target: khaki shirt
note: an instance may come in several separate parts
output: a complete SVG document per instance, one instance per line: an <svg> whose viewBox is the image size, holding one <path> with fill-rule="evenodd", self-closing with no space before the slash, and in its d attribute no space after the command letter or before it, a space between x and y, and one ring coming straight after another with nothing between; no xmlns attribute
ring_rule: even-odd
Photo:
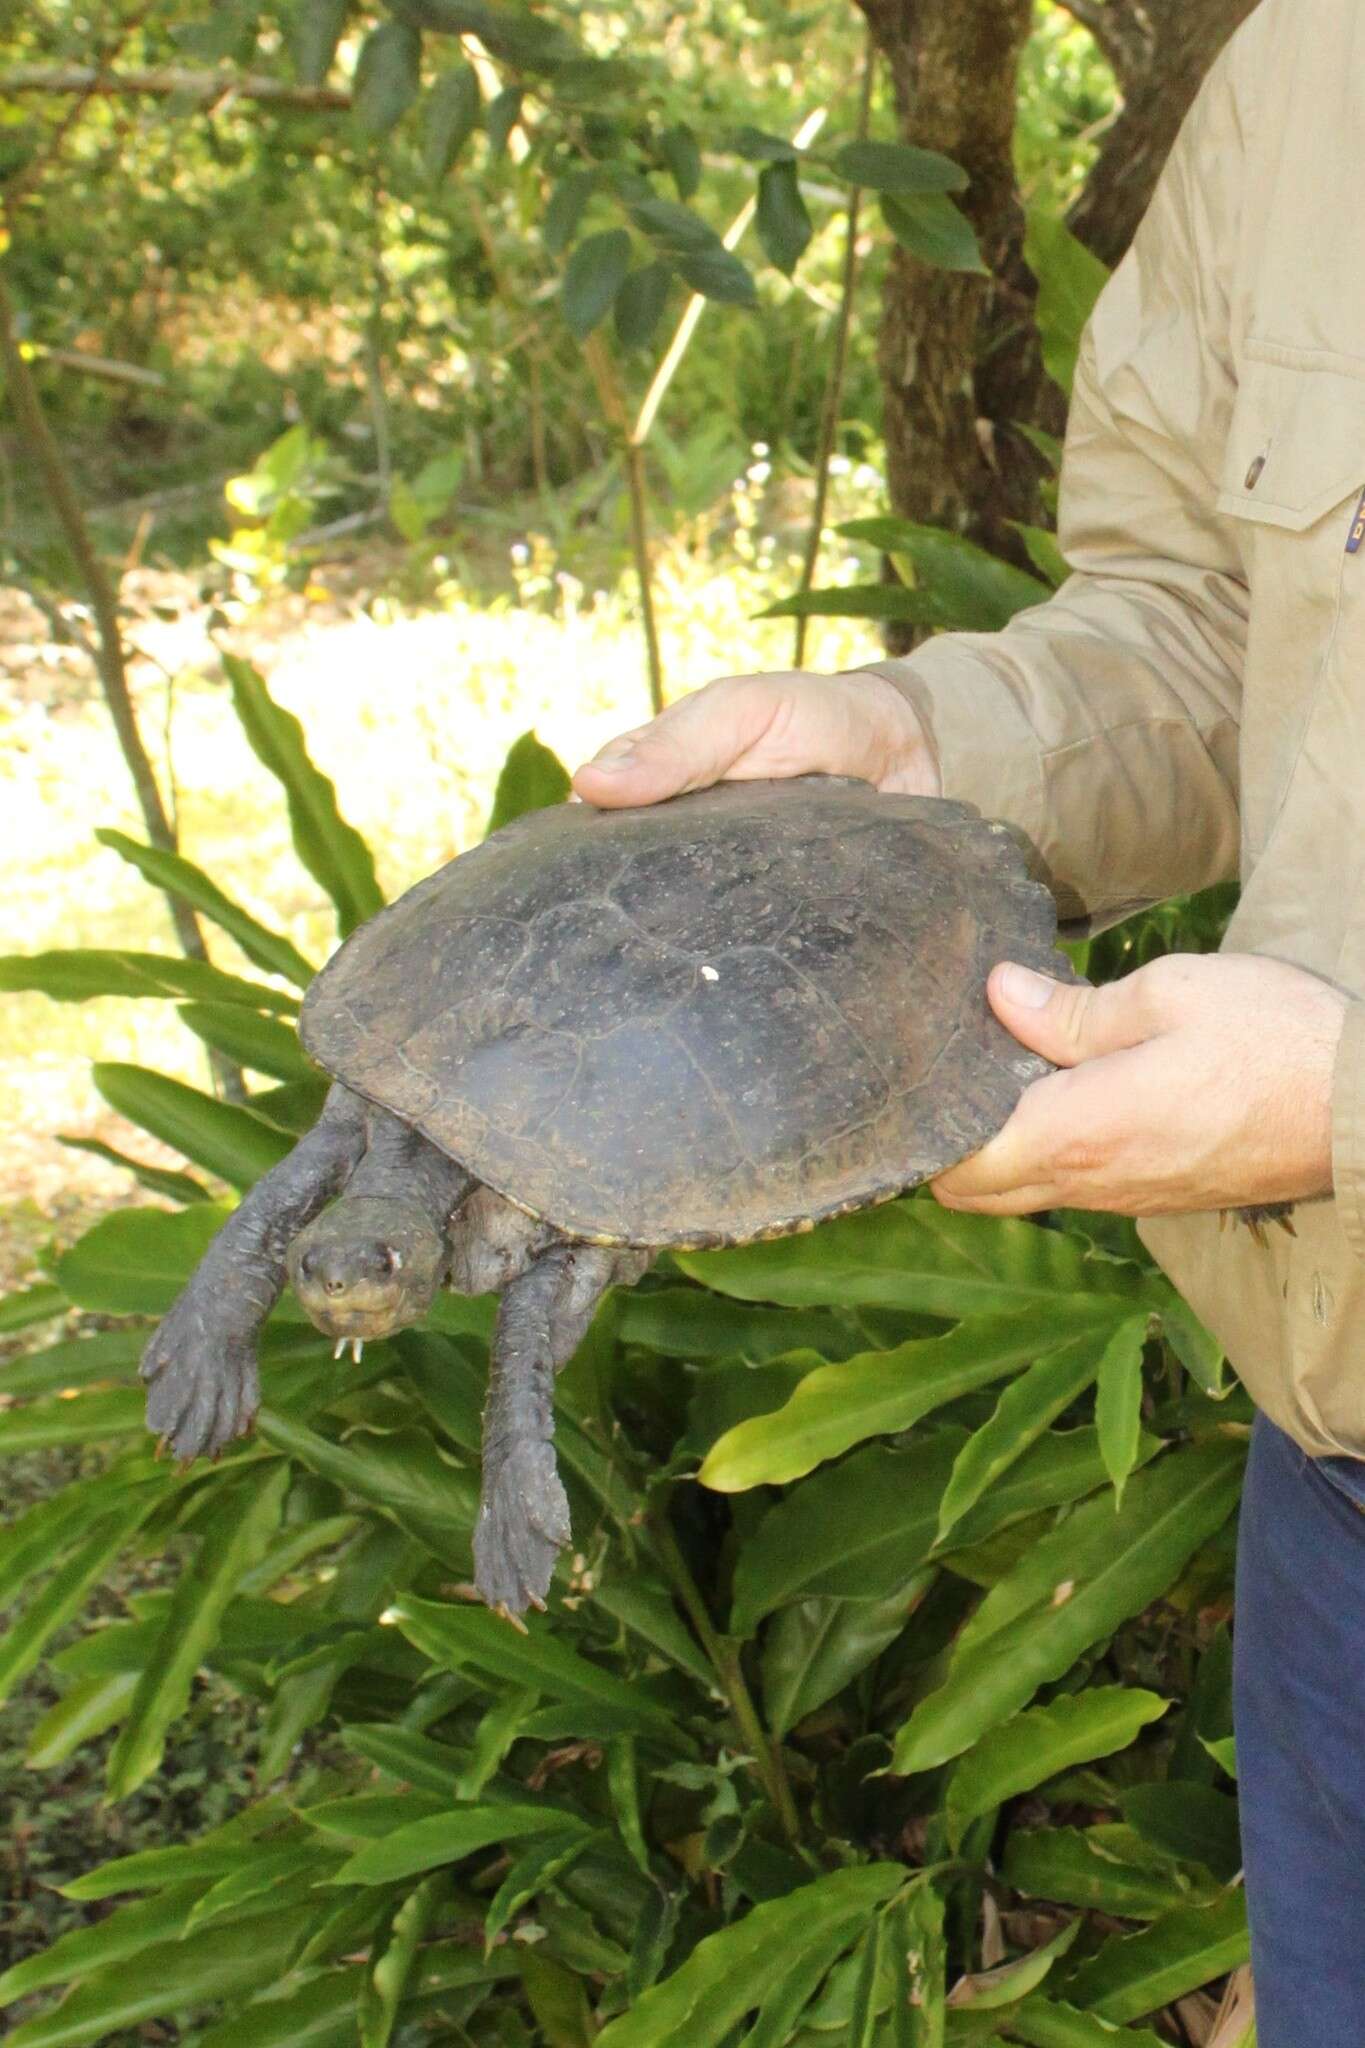
<svg viewBox="0 0 1365 2048"><path fill-rule="evenodd" d="M1185 125L1133 247L1100 297L1082 352L1067 438L1059 538L1073 574L1055 597L991 635L945 634L901 661L873 665L912 700L938 753L945 792L1015 821L1033 841L1065 915L1107 923L1135 907L1240 873L1243 894L1225 944L1291 961L1332 981L1352 997L1333 1084L1334 1198L1298 1205L1296 1239L1271 1229L1266 1249L1209 1213L1144 1221L1142 1238L1219 1339L1255 1400L1309 1452L1365 1455L1365 541L1365 7L1360 0L1264 0L1216 63Z"/></svg>

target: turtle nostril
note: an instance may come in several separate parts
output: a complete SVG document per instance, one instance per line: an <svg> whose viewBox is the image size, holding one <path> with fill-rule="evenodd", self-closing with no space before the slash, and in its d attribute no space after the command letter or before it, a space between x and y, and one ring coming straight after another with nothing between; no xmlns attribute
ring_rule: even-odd
<svg viewBox="0 0 1365 2048"><path fill-rule="evenodd" d="M339 1295L345 1291L345 1280L335 1275L326 1279L324 1283L324 1291L330 1296Z"/></svg>

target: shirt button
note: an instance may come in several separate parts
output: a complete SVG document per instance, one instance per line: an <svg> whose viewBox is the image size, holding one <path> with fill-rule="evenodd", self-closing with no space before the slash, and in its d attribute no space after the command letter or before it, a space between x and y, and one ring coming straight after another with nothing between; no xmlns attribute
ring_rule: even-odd
<svg viewBox="0 0 1365 2048"><path fill-rule="evenodd" d="M1263 453L1255 457L1247 471L1244 488L1249 491L1255 488L1265 467L1266 458Z"/></svg>

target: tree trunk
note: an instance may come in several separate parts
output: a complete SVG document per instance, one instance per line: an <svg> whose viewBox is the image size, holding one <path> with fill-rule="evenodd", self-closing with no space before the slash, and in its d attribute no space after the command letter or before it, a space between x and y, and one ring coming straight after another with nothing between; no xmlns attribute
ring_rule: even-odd
<svg viewBox="0 0 1365 2048"><path fill-rule="evenodd" d="M1011 519L1036 520L1038 459L1010 423L1038 418L1045 382L1032 313L1036 287L1022 259L1023 219L1016 192L1013 157L1018 62L1033 20L1031 0L857 0L890 70L902 139L943 152L964 166L971 182L960 203L974 224L991 277L929 269L900 247L892 255L883 306L880 347L889 494L899 515L968 534L1001 555L1024 561Z"/></svg>
<svg viewBox="0 0 1365 2048"><path fill-rule="evenodd" d="M1250 12L1256 0L1061 0L1069 13L1090 30L1114 73L1124 103L1068 223L1079 238L1111 267L1122 257L1147 206L1176 133L1210 65L1232 32Z"/></svg>

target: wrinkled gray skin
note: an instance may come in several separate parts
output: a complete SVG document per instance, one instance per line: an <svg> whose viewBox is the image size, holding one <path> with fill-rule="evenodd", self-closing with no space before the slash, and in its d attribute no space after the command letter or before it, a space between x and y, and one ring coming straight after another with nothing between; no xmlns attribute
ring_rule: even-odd
<svg viewBox="0 0 1365 2048"><path fill-rule="evenodd" d="M341 1348L392 1334L423 1317L443 1283L466 1294L500 1293L484 1418L482 1494L474 1542L476 1588L487 1604L511 1616L544 1604L557 1553L570 1540L569 1507L554 1464L553 1379L578 1346L606 1289L639 1278L653 1254L577 1243L504 1201L400 1120L336 1083L320 1118L284 1161L256 1184L218 1234L143 1354L148 1424L181 1460L218 1452L249 1428L260 1401L256 1338L288 1279L313 1323Z"/></svg>

